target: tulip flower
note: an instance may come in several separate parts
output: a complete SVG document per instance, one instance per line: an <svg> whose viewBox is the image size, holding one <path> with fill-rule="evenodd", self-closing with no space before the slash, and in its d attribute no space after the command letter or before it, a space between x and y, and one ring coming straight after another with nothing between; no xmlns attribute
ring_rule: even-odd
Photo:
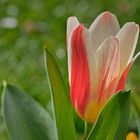
<svg viewBox="0 0 140 140"><path fill-rule="evenodd" d="M115 15L107 11L108 12L104 12L98 16L88 29L84 25L78 21L76 17L69 17L67 21L67 41L68 63L69 80L70 88L70 98L73 106L75 110L80 117L82 119L90 123L94 123L96 120L104 105L111 96L117 92L124 89L127 75L133 63L140 53L139 53L134 56L134 53L136 46L139 34L139 29L138 25L133 22L126 23L120 30L120 27L118 21Z"/></svg>

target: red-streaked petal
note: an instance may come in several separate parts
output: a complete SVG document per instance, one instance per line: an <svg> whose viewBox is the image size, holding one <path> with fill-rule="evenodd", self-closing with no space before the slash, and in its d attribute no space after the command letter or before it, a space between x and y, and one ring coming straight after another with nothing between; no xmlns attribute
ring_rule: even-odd
<svg viewBox="0 0 140 140"><path fill-rule="evenodd" d="M96 120L106 101L111 94L114 93L117 82L116 78L119 72L119 65L120 61L119 48L118 40L114 37L109 37L111 38L106 39L102 44L97 50L95 54L96 58L96 63L97 69L96 74L98 78L97 85L96 84L94 90L90 90L92 91L90 95L90 97L85 110L84 117L85 120L90 123L94 123ZM96 99L95 97L95 93L97 97ZM97 82L95 81L96 82L92 84L94 84Z"/></svg>
<svg viewBox="0 0 140 140"><path fill-rule="evenodd" d="M91 25L89 29L90 35L91 33L93 47L95 50L99 47L104 40L111 36L115 36L118 32L120 28L118 21L115 15L107 11L108 12L104 12L98 16L95 20Z"/></svg>
<svg viewBox="0 0 140 140"><path fill-rule="evenodd" d="M130 63L125 70L122 75L120 79L116 88L116 92L121 91L119 90L124 90L125 85L127 76L130 69L132 65L132 63Z"/></svg>
<svg viewBox="0 0 140 140"><path fill-rule="evenodd" d="M121 76L126 67L131 61L133 57L137 42L139 33L139 28L137 24L130 22L131 23L126 23L121 29L118 33L116 37L118 38L120 46L120 54L121 58L120 58L121 60L120 63L121 61L120 66L120 74Z"/></svg>
<svg viewBox="0 0 140 140"><path fill-rule="evenodd" d="M84 120L88 121L86 122L94 123L96 120L100 112L109 96L114 93L117 82L117 78L116 77L118 76L120 63L119 46L117 38L113 37L108 37L110 38L106 39L96 51L95 55L96 59L95 58L96 64L95 62L96 70L96 75L98 80L96 81L95 82L93 78L94 83L90 83L93 85L90 85L90 86L92 90L90 90L90 96L87 104L86 107L84 115ZM91 87L93 86L94 88ZM97 81L97 85L96 83ZM96 93L96 97L95 95Z"/></svg>
<svg viewBox="0 0 140 140"><path fill-rule="evenodd" d="M111 95L113 91L113 89L117 81L117 77L119 73L120 62L119 47L118 41L115 37L111 37L107 39L102 43L102 45L97 49L96 53L97 65L96 64L98 71L99 75L98 79L97 90L98 101L105 100L105 98Z"/></svg>
<svg viewBox="0 0 140 140"><path fill-rule="evenodd" d="M85 46L84 38L84 27L81 23L73 32L72 37L72 43L71 41L72 49L72 59L71 76L70 93L70 95L71 101L75 109L81 117L83 117L86 105L89 97L90 83L89 71L89 67L87 58L87 54Z"/></svg>
<svg viewBox="0 0 140 140"><path fill-rule="evenodd" d="M71 37L73 32L79 24L79 22L76 17L72 16L74 17L69 17L67 21L67 41L66 39L67 45L67 50L68 54L67 52L68 56L68 68L69 76L69 80L70 82L71 72L71 56L72 58L71 54L72 56L71 52L72 54L71 49Z"/></svg>
<svg viewBox="0 0 140 140"><path fill-rule="evenodd" d="M140 52L135 55L135 56L128 65L124 71L120 79L116 88L116 92L121 91L119 90L124 90L127 77L128 74L130 69L131 69L132 66L135 61L140 54Z"/></svg>
<svg viewBox="0 0 140 140"><path fill-rule="evenodd" d="M88 102L84 116L84 120L89 123L95 123L103 107L105 103L106 102L100 102L96 103L98 102L94 100L89 100L89 102Z"/></svg>

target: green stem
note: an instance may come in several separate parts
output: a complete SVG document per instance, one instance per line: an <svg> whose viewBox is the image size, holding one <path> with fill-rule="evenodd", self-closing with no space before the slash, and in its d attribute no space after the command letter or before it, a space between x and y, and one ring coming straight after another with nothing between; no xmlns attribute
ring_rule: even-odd
<svg viewBox="0 0 140 140"><path fill-rule="evenodd" d="M87 136L87 122L85 122L84 133L84 139L82 140L86 140Z"/></svg>

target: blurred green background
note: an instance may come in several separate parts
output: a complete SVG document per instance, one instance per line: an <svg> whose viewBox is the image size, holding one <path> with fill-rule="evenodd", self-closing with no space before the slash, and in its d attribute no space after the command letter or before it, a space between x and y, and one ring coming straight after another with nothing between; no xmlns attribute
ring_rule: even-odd
<svg viewBox="0 0 140 140"><path fill-rule="evenodd" d="M43 46L45 45L50 48L59 65L68 92L67 62L66 53L66 21L69 16L73 15L78 17L79 21L84 23L88 28L97 15L106 10L113 12L118 18L121 26L126 22L133 21L140 25L140 0L122 0L124 1L118 0L115 1L111 0L82 0L78 1L74 0L26 0L0 0L0 84L4 79L9 83L15 84L21 87L37 100L43 106L48 110L50 105L49 98L50 100L48 87L44 65L43 54ZM140 59L137 60L129 74L127 82L127 86L132 88L133 92L140 93ZM4 140L8 139L3 122L2 114L0 116L0 140ZM140 50L140 43L138 43L136 51Z"/></svg>

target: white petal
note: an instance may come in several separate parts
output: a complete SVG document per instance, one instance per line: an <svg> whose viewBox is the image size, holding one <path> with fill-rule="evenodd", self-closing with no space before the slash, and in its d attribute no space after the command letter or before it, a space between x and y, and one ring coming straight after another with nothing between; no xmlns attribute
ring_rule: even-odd
<svg viewBox="0 0 140 140"><path fill-rule="evenodd" d="M119 80L118 81L117 88L116 86L116 91L114 92L117 92L124 89L125 87L125 85L128 73L129 73L129 71L131 68L133 64L138 57L139 55L140 57L140 52L138 52L135 56L126 67L125 69L122 73L122 75L118 77Z"/></svg>
<svg viewBox="0 0 140 140"><path fill-rule="evenodd" d="M83 32L85 47L87 53L87 57L89 65L90 80L90 90L93 94L94 89L93 84L95 85L95 84L97 80L96 66L94 65L96 65L95 60L96 59L95 56L95 50L93 49L91 36L88 29L85 28L84 32ZM92 93L92 98L94 96Z"/></svg>
<svg viewBox="0 0 140 140"><path fill-rule="evenodd" d="M104 12L98 16L92 24L89 29L90 35L91 33L93 48L96 49L97 49L105 39L112 35L113 36L115 36L118 32L120 28L118 21L115 15L109 12Z"/></svg>
<svg viewBox="0 0 140 140"><path fill-rule="evenodd" d="M134 62L140 55L140 51L133 57L132 62Z"/></svg>
<svg viewBox="0 0 140 140"><path fill-rule="evenodd" d="M79 24L79 23L76 17L69 17L67 21L67 50L68 54L67 52L68 58L68 68L69 76L69 80L70 82L71 72L71 54L72 56L71 47L71 39L72 33L76 28Z"/></svg>
<svg viewBox="0 0 140 140"><path fill-rule="evenodd" d="M120 66L121 64L120 69L120 76L124 70L128 64L129 64L133 57L136 46L138 40L139 32L139 28L137 24L130 22L131 23L126 23L121 29L117 35L116 37L118 38L120 46L120 58L121 56L120 60L121 62Z"/></svg>
<svg viewBox="0 0 140 140"><path fill-rule="evenodd" d="M113 37L109 37L104 41L96 51L95 57L96 55L96 67L97 71L96 72L96 76L98 73L97 85L94 85L98 88L97 91L98 99L101 100L102 98L106 99L104 98L111 95L115 89L114 87L116 86L117 82L117 78L119 71L120 63L119 46L117 38Z"/></svg>
<svg viewBox="0 0 140 140"><path fill-rule="evenodd" d="M79 22L76 17L72 16L73 17L69 17L67 21L67 40L70 36L70 35L73 31L79 24Z"/></svg>

